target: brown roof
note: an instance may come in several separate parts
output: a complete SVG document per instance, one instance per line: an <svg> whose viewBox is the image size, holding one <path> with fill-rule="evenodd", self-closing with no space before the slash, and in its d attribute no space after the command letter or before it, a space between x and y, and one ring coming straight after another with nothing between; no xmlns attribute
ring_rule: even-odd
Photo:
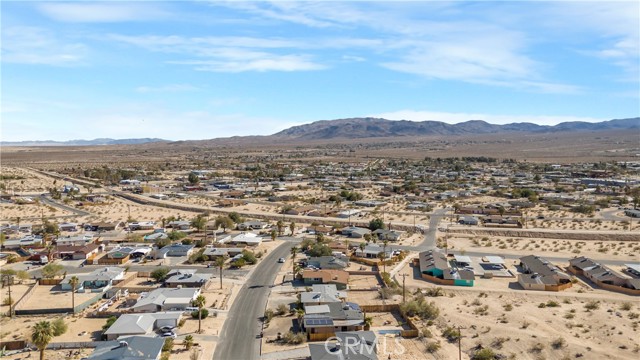
<svg viewBox="0 0 640 360"><path fill-rule="evenodd" d="M306 278L321 278L323 283L335 283L348 284L349 278L349 272L342 270L333 270L327 269L325 270L304 270L302 274L303 279Z"/></svg>

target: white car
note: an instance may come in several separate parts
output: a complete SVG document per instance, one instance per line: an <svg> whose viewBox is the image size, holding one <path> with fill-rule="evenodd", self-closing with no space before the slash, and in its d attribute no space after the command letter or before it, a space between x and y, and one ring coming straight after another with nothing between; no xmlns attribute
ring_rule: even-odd
<svg viewBox="0 0 640 360"><path fill-rule="evenodd" d="M283 258L279 258L278 261L278 263L285 263L285 259Z"/></svg>
<svg viewBox="0 0 640 360"><path fill-rule="evenodd" d="M171 332L166 332L161 335L161 337L165 338L169 337L173 339L176 339L177 335L175 333Z"/></svg>

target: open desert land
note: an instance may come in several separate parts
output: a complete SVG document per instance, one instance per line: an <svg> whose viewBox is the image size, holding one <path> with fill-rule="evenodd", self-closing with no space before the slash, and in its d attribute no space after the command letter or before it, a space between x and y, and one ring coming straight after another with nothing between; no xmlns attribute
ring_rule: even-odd
<svg viewBox="0 0 640 360"><path fill-rule="evenodd" d="M562 257L569 258L583 256L600 260L622 260L632 262L640 262L640 241L590 240L574 240L539 238L521 238L498 236L481 236L453 234L446 236L446 242L449 249L457 253L474 252L499 254L503 256L507 255L514 256L523 256L530 253L534 253L541 256ZM445 236L439 238L440 244L444 244Z"/></svg>
<svg viewBox="0 0 640 360"><path fill-rule="evenodd" d="M492 279L477 279L471 288L443 286L439 296L425 298L429 302L433 301L441 311L433 325L426 325L426 339L410 341L422 341L425 351L428 344L439 341L441 345L449 343L441 334L449 327L461 327L463 354L484 347L492 348L496 352L513 359L554 359L575 358L578 354L587 359L636 359L640 348L638 338L640 311L640 301L635 297L593 288L580 282L565 291L557 292L530 291L522 290L514 278L496 278ZM406 288L408 293L424 292L439 287L417 277L416 270L408 264L399 271L398 275L406 274ZM456 348L449 345L433 355L425 353L426 358L443 359L458 359Z"/></svg>

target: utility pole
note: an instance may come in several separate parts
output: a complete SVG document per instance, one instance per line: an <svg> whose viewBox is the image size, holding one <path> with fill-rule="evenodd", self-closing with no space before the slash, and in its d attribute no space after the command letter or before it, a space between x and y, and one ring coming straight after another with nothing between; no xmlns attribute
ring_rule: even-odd
<svg viewBox="0 0 640 360"><path fill-rule="evenodd" d="M404 272L401 276L403 277L402 288L403 286L403 303L407 302L406 301L406 297L405 284L405 279L408 275L405 273Z"/></svg>
<svg viewBox="0 0 640 360"><path fill-rule="evenodd" d="M12 318L13 314L12 304L11 289L12 276L10 275L5 275L4 278L6 280L8 287L9 307L9 317Z"/></svg>
<svg viewBox="0 0 640 360"><path fill-rule="evenodd" d="M459 360L461 360L462 359L461 354L461 336L462 338L461 329L462 329L459 325L458 327L458 340L459 356Z"/></svg>

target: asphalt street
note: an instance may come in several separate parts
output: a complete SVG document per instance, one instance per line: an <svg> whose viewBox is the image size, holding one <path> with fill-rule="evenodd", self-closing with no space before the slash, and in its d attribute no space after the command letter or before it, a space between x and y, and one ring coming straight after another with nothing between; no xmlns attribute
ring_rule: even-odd
<svg viewBox="0 0 640 360"><path fill-rule="evenodd" d="M276 276L282 265L277 260L281 257L287 258L290 253L290 249L294 246L294 242L284 242L264 258L257 266L238 294L228 314L213 359L236 360L251 360L260 358L260 335L262 327L261 318L264 314L267 299Z"/></svg>

